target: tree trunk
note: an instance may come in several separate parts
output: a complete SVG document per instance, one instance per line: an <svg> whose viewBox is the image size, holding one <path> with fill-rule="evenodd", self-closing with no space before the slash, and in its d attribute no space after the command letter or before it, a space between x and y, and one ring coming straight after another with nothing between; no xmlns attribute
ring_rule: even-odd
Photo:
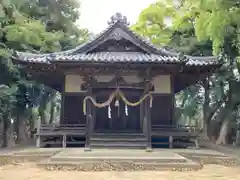
<svg viewBox="0 0 240 180"><path fill-rule="evenodd" d="M222 111L219 112L218 117L219 118L218 122L222 122L218 135L218 137L216 141L216 144L226 144L227 142L228 129L230 121L234 118L234 116L232 112L234 111L234 109L235 105L233 104L232 103L231 99L229 99L226 103L225 107L222 108Z"/></svg>
<svg viewBox="0 0 240 180"><path fill-rule="evenodd" d="M18 120L19 120L18 133L18 140L17 142L22 145L27 145L28 141L27 128L26 121L26 117L23 115L19 115Z"/></svg>
<svg viewBox="0 0 240 180"><path fill-rule="evenodd" d="M47 109L47 101L44 100L40 106L39 109L39 113L41 120L41 124L47 124L47 111L46 113Z"/></svg>
<svg viewBox="0 0 240 180"><path fill-rule="evenodd" d="M209 105L210 101L209 94L209 78L206 78L203 83L204 83L204 97L203 112L203 129L204 139L209 139L208 127L210 119L208 116L209 114Z"/></svg>
<svg viewBox="0 0 240 180"><path fill-rule="evenodd" d="M55 101L54 103L55 99L53 99L51 103L50 117L50 119L49 123L52 124L54 122L55 118Z"/></svg>
<svg viewBox="0 0 240 180"><path fill-rule="evenodd" d="M4 142L3 141L4 137L3 133L4 135L4 124L2 120L0 118L0 147L3 147Z"/></svg>
<svg viewBox="0 0 240 180"><path fill-rule="evenodd" d="M8 145L8 140L9 128L10 124L9 126L9 120L7 115L4 115L3 118L3 142L2 147L7 147Z"/></svg>
<svg viewBox="0 0 240 180"><path fill-rule="evenodd" d="M230 121L228 121L230 120L226 118L223 122L221 126L219 136L216 142L217 145L223 144L227 144L226 138L228 133L228 126Z"/></svg>
<svg viewBox="0 0 240 180"><path fill-rule="evenodd" d="M6 147L10 148L15 147L16 143L15 145L14 132L14 124L10 124L9 127L6 132L7 138L6 136L7 142L7 143Z"/></svg>
<svg viewBox="0 0 240 180"><path fill-rule="evenodd" d="M234 109L235 105L233 102L233 97L232 99L233 91L233 81L231 80L228 81L229 85L229 89L227 95L228 99L226 103L225 109L223 111L222 115L219 117L222 117L222 123L219 134L218 138L216 142L216 144L226 144L227 142L228 128L229 123L232 119L233 118L232 113Z"/></svg>

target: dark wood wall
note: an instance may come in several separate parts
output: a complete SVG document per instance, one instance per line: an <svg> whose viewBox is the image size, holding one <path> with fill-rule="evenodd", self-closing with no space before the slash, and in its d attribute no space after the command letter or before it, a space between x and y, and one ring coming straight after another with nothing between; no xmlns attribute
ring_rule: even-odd
<svg viewBox="0 0 240 180"><path fill-rule="evenodd" d="M172 118L173 118L173 98L171 94L167 95L169 94L160 95L161 94L157 95L153 95L153 105L151 109L151 115L152 125L168 125L172 124L173 120Z"/></svg>
<svg viewBox="0 0 240 180"><path fill-rule="evenodd" d="M84 96L82 95L70 94L70 93L64 95L64 100L63 105L64 111L62 114L63 118L61 118L61 124L85 124L86 122L86 117L84 116L83 109L83 102Z"/></svg>
<svg viewBox="0 0 240 180"><path fill-rule="evenodd" d="M125 108L125 104L120 98L119 102L119 106L117 108L115 105L116 99L116 97L110 105L111 109L111 118L108 117L108 107L100 108L96 108L96 118L95 129L98 130L110 129L114 130L127 130L138 131L141 129L140 124L140 106L132 107L128 106L128 114L126 114ZM110 95L110 94L113 90L110 91L104 90L103 91L99 89L97 91L95 88L95 95L97 102L103 103L103 102L107 101ZM131 92L133 94L128 94L130 93L129 91L125 90L126 91L123 90L125 94L125 97L131 102L135 102L139 100L140 98L141 93L137 92Z"/></svg>
<svg viewBox="0 0 240 180"><path fill-rule="evenodd" d="M174 111L172 95L163 94L161 95L153 95L153 99L151 111L151 115L152 125L169 125L173 123L173 115ZM86 118L83 112L83 103L84 95L77 95L68 93L64 95L64 100L63 105L64 111L62 114L63 118L61 118L61 124L86 124ZM124 106L120 100L121 106L121 116L126 123L125 126L128 129L137 129L141 128L140 125L140 106L134 107L128 107L128 116L122 116L125 112ZM96 108L96 121L95 128L98 129L106 128L110 128L109 120L108 115L108 107L103 108ZM105 94L97 95L97 102L102 102L106 101L109 97L108 93ZM132 96L134 95L128 95L126 96L128 100L134 102L139 100L140 96L138 95ZM111 106L114 112L114 101ZM117 113L112 112L112 116Z"/></svg>

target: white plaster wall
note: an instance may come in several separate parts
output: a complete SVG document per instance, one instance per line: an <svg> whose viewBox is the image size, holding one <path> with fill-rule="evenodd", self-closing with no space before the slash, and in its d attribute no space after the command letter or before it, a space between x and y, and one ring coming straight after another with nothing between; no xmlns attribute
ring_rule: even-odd
<svg viewBox="0 0 240 180"><path fill-rule="evenodd" d="M65 92L81 92L81 86L84 82L82 77L79 75L65 75Z"/></svg>
<svg viewBox="0 0 240 180"><path fill-rule="evenodd" d="M152 81L153 86L154 84L154 92L152 93L166 94L171 93L171 76L169 75L160 75L156 76Z"/></svg>

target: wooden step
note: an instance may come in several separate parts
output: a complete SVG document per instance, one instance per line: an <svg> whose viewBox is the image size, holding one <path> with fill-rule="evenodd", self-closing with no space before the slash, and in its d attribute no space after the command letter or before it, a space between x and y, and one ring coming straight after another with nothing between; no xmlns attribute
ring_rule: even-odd
<svg viewBox="0 0 240 180"><path fill-rule="evenodd" d="M132 139L128 138L116 137L117 138L107 137L102 138L98 137L100 138L91 138L91 141L101 141L112 142L116 141L121 142L129 141L127 142L137 142L141 141L144 142L147 140L144 138L130 138Z"/></svg>
<svg viewBox="0 0 240 180"><path fill-rule="evenodd" d="M141 133L99 133L94 133L90 140L90 146L94 148L94 147L99 148L122 148L139 148L141 149L146 147L146 140L145 136Z"/></svg>
<svg viewBox="0 0 240 180"><path fill-rule="evenodd" d="M120 137L135 138L137 137L142 138L140 137L145 138L144 134L139 134L141 133L137 134L123 133L105 133L107 134L103 133L96 133L92 134L93 139L95 136L96 138L103 137Z"/></svg>
<svg viewBox="0 0 240 180"><path fill-rule="evenodd" d="M91 147L94 148L112 148L110 147L115 148L137 148L142 149L146 148L146 144L145 142L141 143L135 143L119 142L104 143L102 142L94 142L92 143L91 141Z"/></svg>

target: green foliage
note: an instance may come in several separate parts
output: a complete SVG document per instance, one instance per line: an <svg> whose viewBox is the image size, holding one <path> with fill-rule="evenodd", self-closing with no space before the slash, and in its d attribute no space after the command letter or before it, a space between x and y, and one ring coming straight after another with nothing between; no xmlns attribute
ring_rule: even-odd
<svg viewBox="0 0 240 180"><path fill-rule="evenodd" d="M240 96L237 86L240 82L236 82L236 77L233 72L236 68L240 73L240 67L239 63L240 45L240 11L239 2L230 0L203 0L199 1L195 0L185 0L180 2L178 6L172 4L172 1L160 2L152 4L141 13L137 22L132 28L139 34L148 38L154 43L158 45L164 45L176 50L182 52L192 55L200 56L204 55L209 56L213 54L216 55L222 54L222 60L225 64L218 73L218 74L210 78L210 86L209 95L210 97L209 112L218 110L217 105L225 102L229 93L233 95L234 93L234 100L230 103L239 103L237 96ZM195 116L202 116L199 113L205 100L204 97L204 90L200 84L189 88L180 93L178 97L178 101L181 102L180 108L183 115L191 118ZM163 22L168 16L172 21L172 26L168 26ZM234 82L235 86L230 86ZM229 106L234 108L234 104Z"/></svg>
<svg viewBox="0 0 240 180"><path fill-rule="evenodd" d="M56 32L54 33L45 31L45 26L39 21L30 21L26 22L22 22L21 24L15 24L9 25L4 28L4 30L6 34L6 38L8 42L18 46L16 45L20 46L15 48L20 49L28 50L23 48L31 46L35 49L40 51L41 52L48 52L59 51L61 48L59 41L63 36L64 35L60 32Z"/></svg>
<svg viewBox="0 0 240 180"><path fill-rule="evenodd" d="M190 14L196 14L195 21L195 25L196 35L198 40L202 41L207 40L211 40L213 43L213 54L219 54L224 43L226 38L235 34L239 31L239 26L240 10L239 6L236 1L228 0L223 1L221 0L202 0L197 3L195 0L186 0L184 4L184 8L188 10ZM237 47L239 43L239 40L235 41Z"/></svg>
<svg viewBox="0 0 240 180"><path fill-rule="evenodd" d="M171 29L166 22L166 21L170 21L168 22L171 23L171 21L175 16L175 9L174 7L161 2L157 2L157 3L152 4L147 8L142 11L136 24L132 26L132 29L138 33L139 35L144 36L150 39L154 44L158 44L158 45L162 44L166 44L168 43L173 32L172 33Z"/></svg>
<svg viewBox="0 0 240 180"><path fill-rule="evenodd" d="M32 110L28 110L40 106L44 103L48 103L51 98L52 93L56 93L53 90L29 80L29 78L21 68L13 64L10 57L11 57L15 50L26 51L36 53L43 53L61 51L61 50L71 48L77 44L81 43L87 39L89 34L87 30L78 28L75 23L79 16L79 1L75 0L68 0L64 1L54 0L2 0L0 3L0 24L1 22L0 33L0 84L7 85L8 88L0 89L0 108L1 118L5 114L10 114L4 117L14 117L25 115Z"/></svg>

